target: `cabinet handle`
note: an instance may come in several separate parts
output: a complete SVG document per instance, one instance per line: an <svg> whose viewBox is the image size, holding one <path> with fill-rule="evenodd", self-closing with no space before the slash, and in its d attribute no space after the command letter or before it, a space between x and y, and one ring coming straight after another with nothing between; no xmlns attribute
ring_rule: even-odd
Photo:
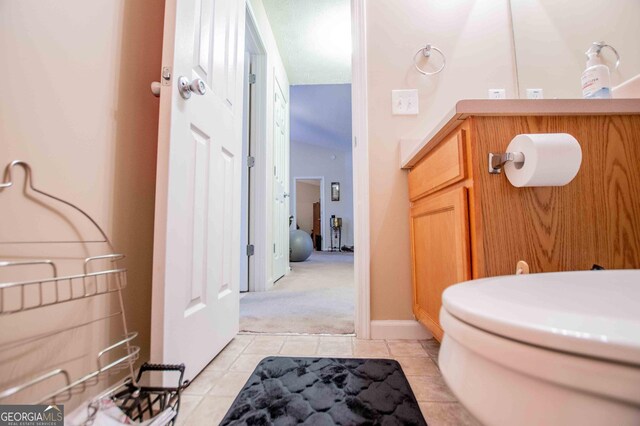
<svg viewBox="0 0 640 426"><path fill-rule="evenodd" d="M515 275L529 274L530 273L530 269L528 263L522 260L521 260L517 262Z"/></svg>

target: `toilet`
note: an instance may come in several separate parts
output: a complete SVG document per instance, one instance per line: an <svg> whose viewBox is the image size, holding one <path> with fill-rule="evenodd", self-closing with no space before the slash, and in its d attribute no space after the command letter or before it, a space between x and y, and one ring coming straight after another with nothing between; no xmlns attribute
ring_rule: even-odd
<svg viewBox="0 0 640 426"><path fill-rule="evenodd" d="M446 383L464 406L484 425L640 425L640 270L608 270L533 274L497 277L470 281L449 287L443 294L440 322L445 332L439 355L439 364Z"/></svg>

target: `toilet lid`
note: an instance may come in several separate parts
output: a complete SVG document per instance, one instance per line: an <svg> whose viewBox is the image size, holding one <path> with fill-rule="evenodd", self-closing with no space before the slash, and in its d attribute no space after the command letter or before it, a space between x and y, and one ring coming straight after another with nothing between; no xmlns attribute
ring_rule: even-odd
<svg viewBox="0 0 640 426"><path fill-rule="evenodd" d="M505 276L471 281L448 287L443 294L443 308L456 318L480 329L521 342L575 354L640 365L640 270L594 271L568 272Z"/></svg>

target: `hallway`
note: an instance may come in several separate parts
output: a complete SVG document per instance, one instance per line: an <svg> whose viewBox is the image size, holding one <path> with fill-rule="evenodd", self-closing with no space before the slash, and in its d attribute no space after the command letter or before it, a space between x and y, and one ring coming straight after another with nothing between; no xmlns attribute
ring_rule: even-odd
<svg viewBox="0 0 640 426"><path fill-rule="evenodd" d="M240 303L240 332L269 333L332 334L354 334L354 303L355 299L353 253L313 252L307 261L290 264L292 269L287 275L275 283L273 288L265 292L242 293Z"/></svg>

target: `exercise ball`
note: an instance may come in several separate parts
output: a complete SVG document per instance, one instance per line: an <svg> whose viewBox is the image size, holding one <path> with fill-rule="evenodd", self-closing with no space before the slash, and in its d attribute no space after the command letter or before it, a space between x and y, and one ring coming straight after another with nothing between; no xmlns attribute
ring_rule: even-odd
<svg viewBox="0 0 640 426"><path fill-rule="evenodd" d="M311 254L313 249L313 245L312 240L309 234L302 230L290 230L290 261L295 262L301 262L307 260Z"/></svg>

